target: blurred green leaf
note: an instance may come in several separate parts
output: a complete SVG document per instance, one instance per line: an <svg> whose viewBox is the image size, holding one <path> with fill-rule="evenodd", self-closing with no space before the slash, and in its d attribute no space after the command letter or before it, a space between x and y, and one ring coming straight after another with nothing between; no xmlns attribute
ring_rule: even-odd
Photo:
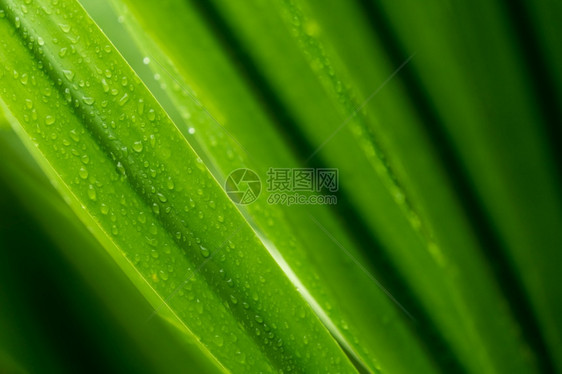
<svg viewBox="0 0 562 374"><path fill-rule="evenodd" d="M365 12L372 21L373 33L380 35L386 50L398 61L410 47L418 49L418 57L408 76L409 99L420 115L424 132L429 134L434 148L439 156L477 243L475 250L481 253L494 273L508 305L517 319L521 336L534 352L539 367L546 372L561 370L561 290L551 285L558 282L562 242L562 223L559 144L560 107L556 99L556 79L560 72L549 72L547 67L527 63L546 59L553 63L559 55L559 45L541 51L541 42L550 43L551 35L535 41L532 30L525 25L530 20L520 2L480 1L469 4L446 4L442 1L431 1L416 14L404 12L404 7L415 6L415 1L399 5L390 1L365 1ZM538 2L524 7L548 9L559 15L561 9L552 2ZM555 34L552 23L545 20L531 26L537 30L548 28ZM437 221L444 230L451 216L445 215ZM498 365L514 364L512 360L497 358ZM430 189L417 187L418 191L429 195ZM519 366L515 365L506 371L521 371ZM434 204L436 198L427 197L428 204ZM544 83L554 86L553 93ZM415 170L411 168L408 173L414 177Z"/></svg>
<svg viewBox="0 0 562 374"><path fill-rule="evenodd" d="M336 1L286 0L210 1L80 0L95 22L72 0L0 0L0 100L15 130L42 167L38 169L1 119L0 156L11 161L0 167L0 175L8 185L2 206L12 210L24 205L111 312L111 317L98 316L103 329L83 325L77 333L90 338L106 364L117 370L128 365L103 340L128 347L125 358L145 353L131 368L136 371L335 372L551 373L562 369L562 298L558 268L562 262L562 221L560 129L562 118L559 31L560 6L554 1L537 2L482 0L465 4L436 0L425 3L378 0ZM18 340L0 339L0 365L33 370L44 361L46 371L61 371L76 364L57 357L69 342L61 341L36 358L21 343L24 335L33 337L33 347L44 346L52 330L44 326L49 315L28 312L36 302L25 282L5 282L1 302L14 307L0 311L0 320ZM272 168L338 168L340 181L336 205L278 205L267 185ZM57 319L86 318L101 305L63 282L73 274L46 254L46 287L59 288L73 310ZM249 205L233 205L221 189L231 171L250 168L261 178L261 195ZM7 280L19 275L11 268L25 262L23 253L5 251L2 276ZM4 244L14 242L22 229L0 231ZM42 240L39 233L23 242L36 249ZM138 328L145 313L151 333ZM100 281L89 263L108 275ZM21 203L12 203L10 192L20 197ZM57 189L48 186L43 169Z"/></svg>

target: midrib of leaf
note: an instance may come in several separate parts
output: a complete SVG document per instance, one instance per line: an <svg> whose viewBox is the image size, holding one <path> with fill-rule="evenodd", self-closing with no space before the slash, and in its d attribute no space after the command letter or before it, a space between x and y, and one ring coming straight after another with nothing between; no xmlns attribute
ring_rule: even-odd
<svg viewBox="0 0 562 374"><path fill-rule="evenodd" d="M101 214L92 214L93 221L101 226L109 242L114 242L125 254L120 260L131 263L123 269L138 272L154 291L146 294L158 297L185 279L178 272L198 265L200 272L186 287L198 288L194 293L207 304L198 311L182 295L168 300L170 307L198 338L204 340L201 348L232 368L272 371L271 364L278 368L311 367L332 370L354 371L348 360L296 292L212 178L159 106L121 60L112 58L116 53L77 4L71 1L62 1L54 9L40 0L22 7L5 0L2 5L11 24L1 23L8 38L3 44L5 62L12 63L20 57L18 68L29 74L28 81L13 80L4 72L1 78L18 96L13 100L5 87L2 93L4 100L27 134L21 136L38 144L44 166L49 162L51 175L55 173L89 214L101 209ZM152 240L159 240L159 260L135 260L130 258L148 248L131 248L147 241L133 226L139 223L122 218L134 212L155 227ZM89 156L87 182L80 182L81 160L71 158L58 139L68 136L60 131L55 138L45 136L42 131L72 130L73 125L80 125L68 141L77 143L76 153ZM103 67L108 68L123 81L128 102L122 90L116 100L103 93L99 86L92 88L88 84L98 85L104 74ZM236 245L238 258L227 261L224 255L208 261L199 252L205 253L201 239L214 255L228 241L227 253ZM57 42L68 43L68 53L77 52L82 56L71 63L54 55ZM39 65L48 70L50 82L29 58L28 51L23 50L23 44L28 42ZM176 272L171 274L161 263L169 250L175 260ZM207 214L206 221L196 217L192 204L206 206L214 200L217 209L201 208L201 214ZM307 346L307 342L289 338L293 332L319 343L321 348ZM56 122L43 126L37 118L52 114L56 115ZM35 83L44 89L59 84L48 97L36 91ZM207 223L218 216L218 211L227 218L224 226ZM16 101L18 97L34 98L27 110ZM130 122L106 126L119 113ZM261 336L275 337L275 347L259 343ZM214 346L211 328L220 328L223 335ZM150 178L140 165L144 159L154 169ZM259 275L275 285L275 293L262 285ZM110 220L96 201L104 201L111 210ZM306 350L311 356L305 363L294 353ZM235 362L237 346L247 355L243 361ZM136 151L133 142L138 139L143 142L143 150ZM227 276L232 276L235 287L227 289ZM117 218L114 211L120 205L124 216ZM53 113L49 97L60 107ZM66 92L73 109L61 99ZM67 26L71 26L71 44L67 40ZM188 210L180 218L174 210ZM182 251L193 243L196 250ZM179 221L185 217L189 230ZM175 181L176 187L169 188L169 180ZM170 279L158 278L163 271ZM72 74L64 72L64 67L72 68ZM113 172L116 163L121 175ZM90 70L94 63L100 71ZM239 327L238 322L246 327L246 332ZM46 8L55 13L47 16ZM76 122L75 116L81 117L82 122ZM113 79L111 87L118 87ZM190 174L192 179L181 179ZM257 359L265 354L266 360ZM55 14L62 9L64 15Z"/></svg>
<svg viewBox="0 0 562 374"><path fill-rule="evenodd" d="M335 107L345 119L343 123L348 122L357 143L374 171L378 174L388 191L394 198L396 205L400 208L410 224L411 228L418 234L428 248L435 245L426 227L427 223L413 207L408 192L401 186L393 167L389 162L392 158L384 148L381 141L368 125L365 106L368 102L358 103L358 99L353 97L354 88L345 83L353 81L345 71L341 62L335 60L333 51L328 51L329 46L324 45L323 41L312 32L305 30L306 27L312 28L316 21L306 16L300 7L305 6L292 1L279 1L273 2L286 23L288 32L292 32L295 40L312 69L315 69L318 78L333 101ZM405 66L415 54L411 54L410 59L403 60ZM308 157L313 158L317 153L311 153ZM321 152L320 146L313 152ZM392 74L389 78L394 78Z"/></svg>

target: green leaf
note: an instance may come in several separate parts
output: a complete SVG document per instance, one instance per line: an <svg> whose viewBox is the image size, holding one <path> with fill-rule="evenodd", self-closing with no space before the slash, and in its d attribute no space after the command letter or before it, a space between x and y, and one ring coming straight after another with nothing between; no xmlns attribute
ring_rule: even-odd
<svg viewBox="0 0 562 374"><path fill-rule="evenodd" d="M230 171L246 167L256 171L263 181L267 180L269 167L292 167L303 166L282 138L273 120L256 99L245 81L240 77L224 49L188 3L180 1L169 1L158 4L134 1L124 5L116 1L118 11L131 29L131 33L146 52L146 60L167 87L167 91L186 120L186 127L193 129L188 139L195 139L204 149L209 162L216 167L218 180L224 180ZM270 250L293 280L333 334L352 357L372 371L407 372L415 371L430 372L436 370L433 363L429 361L418 337L412 333L410 318L372 275L359 249L328 206L298 206L286 207L269 203L268 191L263 191L264 196L243 209L261 233L273 246ZM253 141L258 133L262 142ZM202 106L199 101L210 104L209 108ZM130 54L131 63L138 57ZM198 87L195 94L190 87ZM102 26L107 31L112 26Z"/></svg>
<svg viewBox="0 0 562 374"><path fill-rule="evenodd" d="M488 172L483 161L468 181L449 159L450 141L431 128L436 116L425 106L428 100L410 86L417 78L407 64L418 67L418 58L431 72L424 83L433 90L436 75L462 64L453 55L459 47L448 42L451 24L435 33L416 12L396 11L395 24L408 36L409 24L421 25L416 37L431 33L424 45L434 53L419 50L413 42L407 52L397 54L384 39L390 30L374 33L362 7L350 2L308 3L247 1L241 4L218 0L204 3L169 1L159 4L125 1L140 25L132 29L161 77L172 76L168 80L169 92L217 169L219 180L240 163L264 172L266 165L331 166L340 168L342 189L336 210L344 219L329 229L364 264L419 321L412 330L431 346L430 350L445 372L465 369L474 373L489 370L535 372L542 363L542 350L525 330L527 322L513 296L519 289L510 290L510 263L498 255L492 226L478 220L470 183L480 180L477 171ZM476 115L478 108L471 108L473 90L455 77L437 82L444 88L429 95L446 100L447 124L467 136L473 125L456 126L460 112L463 121ZM248 213L315 297L321 293L303 273L314 267L307 263L301 272L297 264L302 261L275 235L283 228L266 228L266 219L248 207ZM368 367L377 361L387 370L416 362L398 362L379 350L380 337L370 342L355 331L368 331L366 319L353 318L351 324L360 346L373 347L370 354L361 353L361 347L353 347ZM312 238L310 228L297 213L284 215L301 242ZM225 162L222 150L238 149L237 142L247 151L248 160ZM476 135L473 141L463 145L469 158L484 148ZM557 237L552 230L560 220L542 221L546 241ZM333 291L345 279L325 276L321 282ZM192 104L194 91L211 114L211 121L201 114L202 109ZM514 205L499 195L487 204L512 209ZM539 173L550 176L548 157L540 159L547 167ZM415 347L415 340L409 332L403 340ZM343 308L341 294L335 298L336 309ZM545 216L557 217L555 204ZM447 14L447 6L439 4L436 11ZM361 237L362 243L349 243L349 237ZM147 32L158 47L141 37ZM557 200L549 191L543 202ZM495 152L497 147L484 147L489 154ZM485 118L480 118L480 125L490 127ZM545 242L540 245L553 249L558 247ZM436 66L434 56L444 56ZM263 142L255 145L257 132ZM371 103L369 110L355 111ZM332 317L336 327L344 326ZM335 251L321 257L337 256ZM322 211L323 220L331 215ZM370 24L381 25L380 18ZM162 49L169 62L157 50ZM517 154L513 148L505 154ZM445 52L436 47L448 46ZM527 257L534 252L526 248ZM504 223L515 217L504 217ZM285 142L275 140L284 136Z"/></svg>
<svg viewBox="0 0 562 374"><path fill-rule="evenodd" d="M218 366L235 371L286 371L297 368L304 370L355 372L353 366L276 263L163 110L93 22L75 1L35 1L26 5L7 0L1 2L0 32L3 36L0 53L4 66L0 73L0 98L19 123L16 130L79 216L161 315L169 320L199 345L202 352Z"/></svg>

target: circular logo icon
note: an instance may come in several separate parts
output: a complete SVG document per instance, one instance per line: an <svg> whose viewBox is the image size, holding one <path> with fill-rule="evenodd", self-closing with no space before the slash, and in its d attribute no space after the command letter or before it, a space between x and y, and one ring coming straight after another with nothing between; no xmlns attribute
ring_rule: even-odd
<svg viewBox="0 0 562 374"><path fill-rule="evenodd" d="M241 205L246 205L255 201L258 197L261 191L261 182L258 175L253 170L243 168L241 169L237 169L230 173L225 182L225 189L228 195L231 199L234 202Z"/></svg>

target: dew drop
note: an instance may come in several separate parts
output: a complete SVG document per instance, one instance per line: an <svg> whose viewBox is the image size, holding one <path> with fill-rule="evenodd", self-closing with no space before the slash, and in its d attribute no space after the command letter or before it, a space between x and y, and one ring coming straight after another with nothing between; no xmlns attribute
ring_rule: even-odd
<svg viewBox="0 0 562 374"><path fill-rule="evenodd" d="M104 77L101 81L102 86L105 93L109 92L110 87L109 86L105 78Z"/></svg>
<svg viewBox="0 0 562 374"><path fill-rule="evenodd" d="M158 215L160 212L160 208L158 204L154 203L152 207L153 212Z"/></svg>
<svg viewBox="0 0 562 374"><path fill-rule="evenodd" d="M93 185L90 185L88 189L88 196L91 200L95 201L96 199L96 192Z"/></svg>
<svg viewBox="0 0 562 374"><path fill-rule="evenodd" d="M168 273L163 270L160 270L159 275L162 280L166 281L169 277Z"/></svg>
<svg viewBox="0 0 562 374"><path fill-rule="evenodd" d="M173 190L174 188L174 183L172 179L168 179L167 182L167 186L169 190Z"/></svg>
<svg viewBox="0 0 562 374"><path fill-rule="evenodd" d="M70 137L76 142L78 142L80 139L78 134L75 129L74 129L70 131Z"/></svg>
<svg viewBox="0 0 562 374"><path fill-rule="evenodd" d="M143 148L143 145L141 141L138 141L134 142L132 147L135 152L142 152Z"/></svg>
<svg viewBox="0 0 562 374"><path fill-rule="evenodd" d="M86 168L82 167L81 167L79 171L79 176L83 179L87 179L88 177L88 172Z"/></svg>
<svg viewBox="0 0 562 374"><path fill-rule="evenodd" d="M107 215L109 211L109 207L105 204L102 203L100 208L101 212L103 215Z"/></svg>
<svg viewBox="0 0 562 374"><path fill-rule="evenodd" d="M208 258L210 255L210 251L206 248L202 246L200 246L201 253L203 257Z"/></svg>
<svg viewBox="0 0 562 374"><path fill-rule="evenodd" d="M150 109L147 116L150 121L154 121L156 117L154 109Z"/></svg>
<svg viewBox="0 0 562 374"><path fill-rule="evenodd" d="M336 91L337 93L341 93L343 90L343 86L341 81L337 81L336 84Z"/></svg>
<svg viewBox="0 0 562 374"><path fill-rule="evenodd" d="M129 98L129 97L128 93L125 93L119 100L119 105L122 106L126 104Z"/></svg>
<svg viewBox="0 0 562 374"><path fill-rule="evenodd" d="M63 73L67 79L67 80L72 81L73 81L75 74L73 71L69 70L63 70Z"/></svg>

